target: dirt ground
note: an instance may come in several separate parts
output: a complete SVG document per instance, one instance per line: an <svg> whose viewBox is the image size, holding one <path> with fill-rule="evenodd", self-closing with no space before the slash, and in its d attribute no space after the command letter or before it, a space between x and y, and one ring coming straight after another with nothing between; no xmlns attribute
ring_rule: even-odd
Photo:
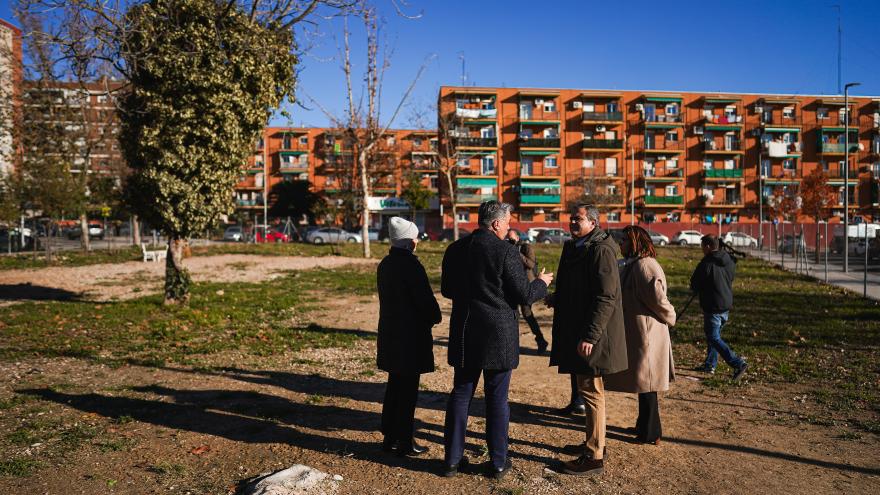
<svg viewBox="0 0 880 495"><path fill-rule="evenodd" d="M0 397L10 397L14 390L39 400L40 408L31 408L22 422L38 415L100 426L112 449L93 439L26 477L0 477L0 493L92 494L97 493L233 493L244 479L300 463L342 476L340 494L397 493L454 494L465 493L880 493L880 451L876 434L849 435L845 427L803 420L816 414L818 406L809 399L809 389L791 385L767 386L748 383L720 390L702 387L696 374L680 370L671 390L660 399L664 439L659 447L634 444L626 428L635 425L636 397L612 392L608 398L608 455L604 476L581 478L555 473L562 445L584 440L582 419L557 416L554 410L568 402L568 379L548 367L548 357L536 355L534 341L525 324L521 326L522 361L511 382L510 454L515 468L499 483L475 474L448 479L440 477L445 400L452 382L452 369L445 363L450 303L438 295L445 320L434 329L436 372L423 376L417 413L420 441L432 449L423 458L403 459L380 452L378 430L385 375L374 368L375 342L367 339L352 349L321 349L264 358L234 354L216 356L224 370L127 366L113 368L77 359L38 359L0 364ZM97 298L128 297L131 284L99 285L100 280L120 282L143 269L158 277L159 268L127 263L110 268L50 269L35 273L43 283L69 284L65 288L83 290ZM379 304L375 297L336 297L309 319L323 326L375 332ZM261 262L254 256L222 256L189 260L197 279L247 276L230 264ZM482 393L473 403L467 455L477 462L485 461ZM550 311L536 306L539 319L549 338ZM273 270L289 269L304 261L273 259ZM26 450L32 453L48 446L36 442ZM695 365L678 356L681 370ZM333 264L343 263L338 259L321 259Z"/></svg>
<svg viewBox="0 0 880 495"><path fill-rule="evenodd" d="M165 268L164 262L134 262L102 264L74 267L58 267L34 269L0 270L0 286L12 287L19 286L21 290L27 290L29 286L39 287L43 290L63 291L74 294L78 297L98 301L123 300L161 291ZM272 280L288 271L315 268L331 268L351 264L375 264L376 260L342 257L303 257L236 255L216 255L187 258L185 263L195 281L242 282L262 282Z"/></svg>

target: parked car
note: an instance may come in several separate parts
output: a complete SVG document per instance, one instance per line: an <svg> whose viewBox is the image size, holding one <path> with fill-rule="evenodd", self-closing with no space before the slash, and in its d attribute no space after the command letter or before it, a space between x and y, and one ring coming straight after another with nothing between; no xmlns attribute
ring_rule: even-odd
<svg viewBox="0 0 880 495"><path fill-rule="evenodd" d="M736 232L727 232L720 238L724 243L734 247L740 247L757 248L759 242L755 238L747 234Z"/></svg>
<svg viewBox="0 0 880 495"><path fill-rule="evenodd" d="M372 242L378 242L383 239L387 238L387 227L383 227L384 233L379 229L372 228L368 228L368 239ZM361 228L357 228L347 231L361 236Z"/></svg>
<svg viewBox="0 0 880 495"><path fill-rule="evenodd" d="M454 233L453 228L448 228L442 230L436 240L443 241L453 241ZM467 229L459 227L459 237L463 237L472 233Z"/></svg>
<svg viewBox="0 0 880 495"><path fill-rule="evenodd" d="M258 226L255 238L255 242L260 243L285 243L290 242L290 238L287 234L283 232L283 227L270 227L264 237L263 232L263 228Z"/></svg>
<svg viewBox="0 0 880 495"><path fill-rule="evenodd" d="M225 241L240 242L244 240L243 230L241 226L230 226L225 229L223 237L224 242Z"/></svg>
<svg viewBox="0 0 880 495"><path fill-rule="evenodd" d="M536 242L546 244L556 243L561 244L571 239L571 235L567 232L561 229L545 229L538 234Z"/></svg>
<svg viewBox="0 0 880 495"><path fill-rule="evenodd" d="M354 243L358 243L363 242L361 236L344 230L340 228L330 227L323 227L307 233L306 242L314 244L335 243L343 242Z"/></svg>
<svg viewBox="0 0 880 495"><path fill-rule="evenodd" d="M624 241L625 235L623 229L617 228L612 229L607 229L606 231L615 241L620 247Z"/></svg>
<svg viewBox="0 0 880 495"><path fill-rule="evenodd" d="M33 249L33 237L29 235L30 229L24 229L24 245L21 244L22 239L21 238L20 229L16 228L11 230L4 228L0 230L0 253L24 251L28 251Z"/></svg>
<svg viewBox="0 0 880 495"><path fill-rule="evenodd" d="M543 231L549 229L546 227L534 227L527 229L526 234L530 242L537 242L537 236Z"/></svg>
<svg viewBox="0 0 880 495"><path fill-rule="evenodd" d="M88 232L89 238L94 238L100 240L104 238L104 228L100 223L94 222L89 222L88 227ZM81 226L77 225L68 230L67 237L72 240L81 238L82 234Z"/></svg>
<svg viewBox="0 0 880 495"><path fill-rule="evenodd" d="M668 237L662 234L655 231L648 230L647 232L652 242L656 246L664 246L668 245L670 241Z"/></svg>
<svg viewBox="0 0 880 495"><path fill-rule="evenodd" d="M702 236L704 235L700 232L695 230L686 230L678 232L672 239L670 243L677 244L682 246L695 245L700 245Z"/></svg>
<svg viewBox="0 0 880 495"><path fill-rule="evenodd" d="M787 254L793 254L796 246L800 244L801 240L800 235L796 235L786 234L780 242L779 242L777 247L778 251ZM855 251L856 255L858 253L864 254L864 250L859 251L858 248L854 249L851 246L850 250Z"/></svg>

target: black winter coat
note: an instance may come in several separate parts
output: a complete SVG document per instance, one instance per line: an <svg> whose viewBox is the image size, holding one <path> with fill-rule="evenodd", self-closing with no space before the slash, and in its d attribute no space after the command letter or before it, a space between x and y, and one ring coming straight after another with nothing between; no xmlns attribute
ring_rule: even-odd
<svg viewBox="0 0 880 495"><path fill-rule="evenodd" d="M380 306L377 347L377 364L380 369L392 373L420 374L434 371L432 326L441 322L441 313L424 268L415 255L409 250L391 247L389 254L379 264L377 270L377 282Z"/></svg>
<svg viewBox="0 0 880 495"><path fill-rule="evenodd" d="M519 329L516 308L521 305L529 305L545 297L548 289L543 281L537 280L531 282L527 280L519 250L513 245L496 237L493 233L483 229L479 229L472 234L458 240L448 247L443 258L441 293L453 302L450 326L448 365L471 369L503 370L516 368L519 363Z"/></svg>
<svg viewBox="0 0 880 495"><path fill-rule="evenodd" d="M605 232L597 228L588 235L584 246L576 247L576 238L565 242L555 280L556 290L551 297L554 311L550 365L559 367L559 373L571 373L595 376L601 376L626 370L628 366L620 283L617 260L619 249L615 241ZM578 345L582 340L593 344L592 352L585 360L577 352Z"/></svg>
<svg viewBox="0 0 880 495"><path fill-rule="evenodd" d="M732 308L733 300L732 284L735 276L736 262L726 251L718 250L708 254L700 261L691 278L690 286L692 291L699 295L699 300L702 310L707 313L722 313L728 311Z"/></svg>

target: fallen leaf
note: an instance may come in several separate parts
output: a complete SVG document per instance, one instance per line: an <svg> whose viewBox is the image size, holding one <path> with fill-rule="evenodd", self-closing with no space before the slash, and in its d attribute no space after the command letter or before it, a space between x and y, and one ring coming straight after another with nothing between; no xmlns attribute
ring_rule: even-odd
<svg viewBox="0 0 880 495"><path fill-rule="evenodd" d="M210 451L210 447L207 445L202 445L200 446L195 448L190 451L190 453L196 455L200 455Z"/></svg>

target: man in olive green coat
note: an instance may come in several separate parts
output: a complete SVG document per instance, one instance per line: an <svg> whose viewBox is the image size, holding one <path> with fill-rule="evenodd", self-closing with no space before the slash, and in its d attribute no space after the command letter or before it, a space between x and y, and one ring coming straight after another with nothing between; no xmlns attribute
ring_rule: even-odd
<svg viewBox="0 0 880 495"><path fill-rule="evenodd" d="M611 236L598 227L599 213L593 205L579 205L572 210L570 228L573 238L564 244L556 280L556 290L547 300L554 309L550 365L558 367L559 373L576 374L579 390L586 407L586 440L584 454L574 460L565 463L564 472L577 475L601 474L604 470L605 430L605 400L603 376L626 370L628 365L620 283L617 262L619 248Z"/></svg>

